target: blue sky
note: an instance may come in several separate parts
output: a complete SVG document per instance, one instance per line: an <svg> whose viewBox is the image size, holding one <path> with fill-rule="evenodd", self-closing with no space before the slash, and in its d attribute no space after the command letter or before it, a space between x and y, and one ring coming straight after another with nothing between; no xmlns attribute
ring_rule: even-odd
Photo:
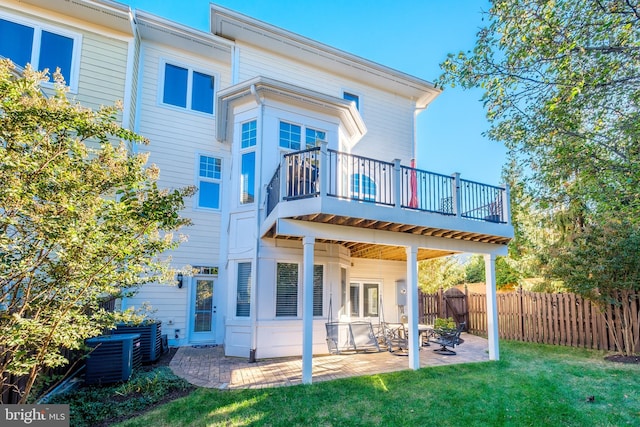
<svg viewBox="0 0 640 427"><path fill-rule="evenodd" d="M446 59L447 54L473 48L476 33L483 24L481 12L489 9L489 0L397 0L393 2L376 0L216 0L214 3L351 53L432 82L441 74L439 64ZM460 172L463 178L496 185L501 182L501 169L505 159L505 148L481 135L489 128L480 100L481 92L447 88L419 117L417 133L418 145L418 168L446 174ZM119 0L131 6L204 31L209 31L209 0Z"/></svg>

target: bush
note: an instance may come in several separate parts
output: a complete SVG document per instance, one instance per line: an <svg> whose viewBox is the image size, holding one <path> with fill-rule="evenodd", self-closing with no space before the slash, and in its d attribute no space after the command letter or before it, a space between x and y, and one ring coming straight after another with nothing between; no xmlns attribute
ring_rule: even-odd
<svg viewBox="0 0 640 427"><path fill-rule="evenodd" d="M136 371L130 381L112 386L88 386L63 394L52 397L48 402L54 404L69 404L71 411L71 426L89 427L101 424L108 420L117 420L129 418L134 415L149 408L175 392L185 392L193 387L183 379L178 377L167 367L160 367L151 371Z"/></svg>

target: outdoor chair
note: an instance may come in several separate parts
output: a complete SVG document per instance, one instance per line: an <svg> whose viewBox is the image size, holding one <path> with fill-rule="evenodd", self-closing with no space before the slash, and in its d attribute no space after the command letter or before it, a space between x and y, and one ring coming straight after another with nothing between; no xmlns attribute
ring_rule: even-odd
<svg viewBox="0 0 640 427"><path fill-rule="evenodd" d="M460 338L461 333L464 329L467 323L463 322L458 325L455 331L447 332L443 332L439 333L435 332L429 337L429 341L440 345L442 347L432 350L435 352L445 355L454 355L458 354L452 349L456 347L455 346L460 344L462 340Z"/></svg>
<svg viewBox="0 0 640 427"><path fill-rule="evenodd" d="M407 354L408 350L408 333L403 323L384 323L384 335L385 341L388 351L393 353L397 352L400 354Z"/></svg>

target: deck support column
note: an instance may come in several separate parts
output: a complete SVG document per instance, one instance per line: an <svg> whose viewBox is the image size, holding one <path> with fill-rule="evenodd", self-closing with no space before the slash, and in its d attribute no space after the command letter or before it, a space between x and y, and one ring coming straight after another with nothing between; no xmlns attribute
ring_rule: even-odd
<svg viewBox="0 0 640 427"><path fill-rule="evenodd" d="M409 343L409 368L415 370L420 369L418 322L418 269L417 260L418 248L414 246L406 246L407 264L407 308Z"/></svg>
<svg viewBox="0 0 640 427"><path fill-rule="evenodd" d="M485 277L486 287L487 309L487 325L489 352L489 360L499 360L499 339L498 322L497 309L496 286L496 277L495 270L496 256L492 254L484 256L485 262Z"/></svg>
<svg viewBox="0 0 640 427"><path fill-rule="evenodd" d="M302 364L302 384L312 384L312 379L313 336L313 278L314 256L314 247L315 241L314 237L306 236L303 239L303 341Z"/></svg>

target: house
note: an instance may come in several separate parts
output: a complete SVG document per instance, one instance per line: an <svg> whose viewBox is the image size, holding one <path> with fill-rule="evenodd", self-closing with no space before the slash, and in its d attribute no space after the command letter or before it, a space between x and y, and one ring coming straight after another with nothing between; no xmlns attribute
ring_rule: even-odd
<svg viewBox="0 0 640 427"><path fill-rule="evenodd" d="M490 358L499 359L495 302L495 256L506 254L506 245L514 235L510 220L508 189L413 168L416 149L414 134L416 116L441 93L431 83L216 5L210 5L211 27L207 33L108 0L61 1L27 0L0 7L0 19L54 29L61 34L76 34L72 63L80 101L97 91L89 85L105 85L105 103L114 96L125 100L123 123L151 140L150 161L161 167L160 187L198 186L198 194L188 201L183 214L194 221L184 232L189 239L171 254L174 268L189 266L174 285L145 285L136 296L123 299L122 307L135 307L150 301L172 345L223 344L227 355L254 358L303 355L303 382L311 382L311 356L327 352L325 324L328 320L398 321L407 315L410 338L409 368L418 369L417 261L458 253L484 254L486 263ZM117 62L93 55L92 48L119 52ZM113 75L101 76L102 66L89 60L108 62Z"/></svg>

